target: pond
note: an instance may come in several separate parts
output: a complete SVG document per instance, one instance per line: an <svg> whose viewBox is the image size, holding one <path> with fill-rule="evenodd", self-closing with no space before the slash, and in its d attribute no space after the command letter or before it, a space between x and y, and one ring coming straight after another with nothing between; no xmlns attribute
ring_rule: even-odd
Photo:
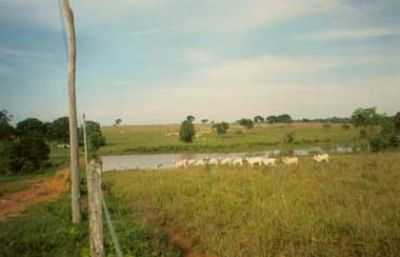
<svg viewBox="0 0 400 257"><path fill-rule="evenodd" d="M281 150L274 150L270 151L266 151L253 153L241 152L243 153L195 153L187 154L189 153L181 154L144 154L122 155L116 155L104 156L102 157L103 167L103 171L111 171L116 170L120 171L124 170L145 169L159 169L174 168L176 160L189 159L193 159L198 160L208 158L248 157L249 156L268 156L272 157L281 155ZM326 150L320 147L313 147L293 150L293 155L300 156L306 156L316 152L343 153L350 153L355 150L351 147L338 146L332 149Z"/></svg>

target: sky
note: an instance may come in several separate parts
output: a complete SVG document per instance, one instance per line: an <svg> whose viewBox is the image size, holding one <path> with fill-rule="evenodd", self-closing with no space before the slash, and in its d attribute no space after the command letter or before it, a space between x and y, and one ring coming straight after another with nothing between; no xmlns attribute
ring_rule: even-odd
<svg viewBox="0 0 400 257"><path fill-rule="evenodd" d="M71 0L76 22L77 40L77 79L76 84L79 115L86 113L87 118L111 125L116 118L122 118L124 124L151 124L180 122L190 113L199 120L204 118L217 121L233 121L243 117L265 116L288 113L297 118L314 118L336 116L349 116L355 108L375 106L381 112L392 114L400 110L400 0L211 0ZM66 71L66 48L58 0L0 0L0 109L7 109L17 121L29 117L51 120L68 114Z"/></svg>

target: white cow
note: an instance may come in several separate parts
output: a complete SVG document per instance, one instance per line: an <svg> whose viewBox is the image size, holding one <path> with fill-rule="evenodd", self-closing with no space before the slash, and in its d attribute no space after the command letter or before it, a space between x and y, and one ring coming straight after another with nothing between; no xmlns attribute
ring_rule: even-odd
<svg viewBox="0 0 400 257"><path fill-rule="evenodd" d="M187 167L187 160L185 159L181 160L175 162L175 167L178 168L183 168Z"/></svg>
<svg viewBox="0 0 400 257"><path fill-rule="evenodd" d="M232 165L235 166L243 166L243 159L241 158L236 158L232 160Z"/></svg>
<svg viewBox="0 0 400 257"><path fill-rule="evenodd" d="M257 165L261 166L263 162L263 158L261 157L250 157L246 159L248 160L247 161L249 165L249 166L253 167L253 166Z"/></svg>
<svg viewBox="0 0 400 257"><path fill-rule="evenodd" d="M287 165L298 165L299 160L298 157L283 157L282 160L283 163Z"/></svg>
<svg viewBox="0 0 400 257"><path fill-rule="evenodd" d="M329 162L329 155L327 154L318 154L313 156L314 161L319 162L317 163L324 162Z"/></svg>
<svg viewBox="0 0 400 257"><path fill-rule="evenodd" d="M274 158L263 158L262 163L263 165L268 166L276 166L276 164L277 160Z"/></svg>
<svg viewBox="0 0 400 257"><path fill-rule="evenodd" d="M187 166L191 166L195 165L196 161L197 160L192 159L188 159L190 160L187 160Z"/></svg>
<svg viewBox="0 0 400 257"><path fill-rule="evenodd" d="M225 158L221 160L220 164L223 165L231 165L233 160L232 158Z"/></svg>
<svg viewBox="0 0 400 257"><path fill-rule="evenodd" d="M198 160L193 164L196 166L203 166L207 163L203 160L201 159L199 160Z"/></svg>
<svg viewBox="0 0 400 257"><path fill-rule="evenodd" d="M208 164L211 165L218 165L219 164L219 160L216 158L211 158L210 160L209 158Z"/></svg>

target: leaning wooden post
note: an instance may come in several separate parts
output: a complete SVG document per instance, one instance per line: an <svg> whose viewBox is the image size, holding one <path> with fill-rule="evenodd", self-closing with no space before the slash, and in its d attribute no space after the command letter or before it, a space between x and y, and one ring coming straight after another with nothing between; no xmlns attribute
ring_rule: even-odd
<svg viewBox="0 0 400 257"><path fill-rule="evenodd" d="M60 0L62 15L64 19L64 26L66 35L68 52L68 84L69 106L69 123L70 145L70 161L71 183L72 218L72 223L79 224L81 220L80 195L80 185L79 162L78 136L77 125L76 96L75 88L76 72L76 44L74 22L73 13L70 7L68 0Z"/></svg>
<svg viewBox="0 0 400 257"><path fill-rule="evenodd" d="M86 173L87 173L88 202L89 214L89 233L90 241L91 257L104 257L103 227L102 212L102 207L101 202L102 200L101 187L99 179L99 171L101 170L101 166L93 160L90 163Z"/></svg>

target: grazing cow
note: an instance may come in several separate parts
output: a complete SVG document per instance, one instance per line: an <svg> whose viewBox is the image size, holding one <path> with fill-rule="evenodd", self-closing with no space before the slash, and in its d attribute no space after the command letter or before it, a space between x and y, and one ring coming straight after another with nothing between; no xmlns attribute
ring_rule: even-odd
<svg viewBox="0 0 400 257"><path fill-rule="evenodd" d="M198 160L193 164L196 166L203 166L207 163L205 161L201 159L202 160Z"/></svg>
<svg viewBox="0 0 400 257"><path fill-rule="evenodd" d="M220 164L223 165L231 165L233 160L232 158L225 158L221 160Z"/></svg>
<svg viewBox="0 0 400 257"><path fill-rule="evenodd" d="M283 157L282 160L283 163L287 165L298 165L299 160L298 157Z"/></svg>
<svg viewBox="0 0 400 257"><path fill-rule="evenodd" d="M187 160L185 159L181 160L175 162L175 167L178 168L183 168L187 167Z"/></svg>
<svg viewBox="0 0 400 257"><path fill-rule="evenodd" d="M319 162L317 163L324 162L329 162L329 155L327 154L318 154L313 156L314 161Z"/></svg>
<svg viewBox="0 0 400 257"><path fill-rule="evenodd" d="M232 165L235 166L243 166L243 159L241 158L236 158L232 160Z"/></svg>
<svg viewBox="0 0 400 257"><path fill-rule="evenodd" d="M276 166L276 164L277 160L274 158L263 158L262 163L263 165L268 166Z"/></svg>
<svg viewBox="0 0 400 257"><path fill-rule="evenodd" d="M216 158L211 158L208 162L209 165L218 165L219 164L219 160Z"/></svg>
<svg viewBox="0 0 400 257"><path fill-rule="evenodd" d="M187 160L187 166L191 166L195 165L196 161L197 160L192 159L188 159L190 160Z"/></svg>
<svg viewBox="0 0 400 257"><path fill-rule="evenodd" d="M263 162L263 158L259 157L249 157L251 158L247 158L247 161L249 165L250 166L252 167L256 165L261 166Z"/></svg>

